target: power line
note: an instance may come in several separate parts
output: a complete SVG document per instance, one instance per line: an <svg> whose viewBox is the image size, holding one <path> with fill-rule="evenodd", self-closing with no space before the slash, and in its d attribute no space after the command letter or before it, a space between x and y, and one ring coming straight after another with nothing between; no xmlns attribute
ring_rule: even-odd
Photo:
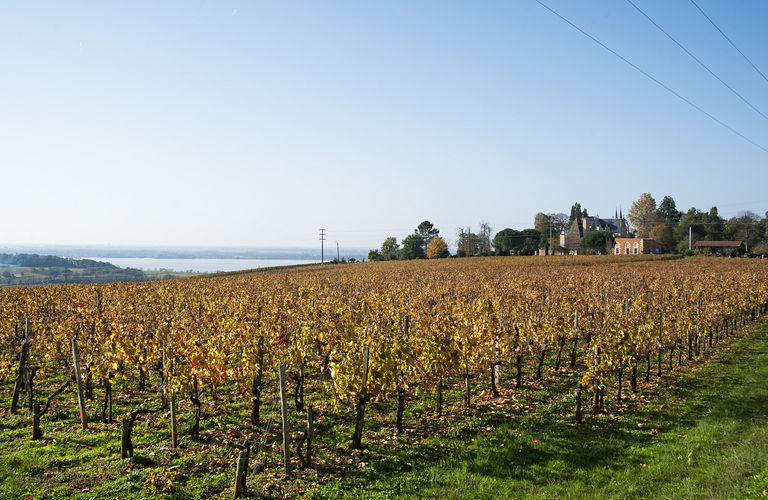
<svg viewBox="0 0 768 500"><path fill-rule="evenodd" d="M565 22L591 40L657 84L687 104L708 117L715 122L764 152L768 154L768 149L759 144L719 119L680 94L620 54L597 39L544 3L540 0L534 0L540 5Z"/></svg>
<svg viewBox="0 0 768 500"><path fill-rule="evenodd" d="M768 77L761 71L757 67L735 44L714 22L699 6L694 0L690 0L691 2L699 11L713 26L729 43L753 68L758 74L760 74L765 81L768 82Z"/></svg>
<svg viewBox="0 0 768 500"><path fill-rule="evenodd" d="M768 121L768 117L760 110L733 88L697 57L692 53L676 39L666 31L647 14L641 9L631 0L625 0L658 29L693 59L703 68L708 72L742 101Z"/></svg>

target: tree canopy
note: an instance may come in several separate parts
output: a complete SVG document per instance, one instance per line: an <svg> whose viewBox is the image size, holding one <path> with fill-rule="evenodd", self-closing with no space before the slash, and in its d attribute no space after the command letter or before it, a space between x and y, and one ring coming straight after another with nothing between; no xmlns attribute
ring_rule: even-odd
<svg viewBox="0 0 768 500"><path fill-rule="evenodd" d="M490 255L491 253L492 237L491 239L492 227L486 222L480 222L480 230L478 234L479 242L479 250L482 255Z"/></svg>
<svg viewBox="0 0 768 500"><path fill-rule="evenodd" d="M676 241L671 227L665 224L659 224L652 229L649 234L649 237L661 245L665 252L669 252L674 250L676 245Z"/></svg>
<svg viewBox="0 0 768 500"><path fill-rule="evenodd" d="M643 193L632 205L630 210L627 214L630 222L636 231L636 236L640 238L647 238L651 230L659 222L659 215L657 208L656 201L650 193Z"/></svg>
<svg viewBox="0 0 768 500"><path fill-rule="evenodd" d="M540 212L536 214L534 221L534 228L543 235L550 235L550 228L553 238L558 237L561 231L566 230L568 226L569 217L565 214L561 213L549 213L547 214Z"/></svg>
<svg viewBox="0 0 768 500"><path fill-rule="evenodd" d="M438 258L445 258L450 256L449 252L448 247L445 241L440 237L436 235L429 243L427 247L426 254L427 258L431 259Z"/></svg>
<svg viewBox="0 0 768 500"><path fill-rule="evenodd" d="M608 254L610 253L615 241L613 235L607 231L590 231L581 239L580 246L580 253L587 254Z"/></svg>
<svg viewBox="0 0 768 500"><path fill-rule="evenodd" d="M582 208L579 202L577 202L572 205L569 218L567 223L567 227L570 227L574 220L581 217L588 217L588 213L586 209L582 209Z"/></svg>
<svg viewBox="0 0 768 500"><path fill-rule="evenodd" d="M457 231L458 242L457 240L457 257L463 257L474 256L480 254L480 239L478 235L471 232L471 227L459 228Z"/></svg>
<svg viewBox="0 0 768 500"><path fill-rule="evenodd" d="M736 217L730 218L724 231L727 238L733 240L741 240L745 242L745 248L747 251L763 238L762 237L765 232L764 221L762 221L758 215L750 211L746 211Z"/></svg>
<svg viewBox="0 0 768 500"><path fill-rule="evenodd" d="M432 222L425 220L418 225L415 232L423 238L425 247L431 242L433 238L437 237L439 234L439 230L433 226Z"/></svg>
<svg viewBox="0 0 768 500"><path fill-rule="evenodd" d="M400 252L400 248L395 237L389 237L385 239L382 245L380 253L381 257L385 260L398 260Z"/></svg>
<svg viewBox="0 0 768 500"><path fill-rule="evenodd" d="M405 260L416 259L421 259L426 257L424 246L424 239L419 233L414 233L405 237L402 241L402 248L400 252L400 257Z"/></svg>
<svg viewBox="0 0 768 500"><path fill-rule="evenodd" d="M497 232L493 240L494 253L497 255L534 255L538 249L541 233L534 229L526 229L519 231L509 228L505 228L504 230Z"/></svg>
<svg viewBox="0 0 768 500"><path fill-rule="evenodd" d="M658 211L661 221L670 227L678 225L682 214L677 210L675 201L671 196L667 195L663 199L658 208Z"/></svg>

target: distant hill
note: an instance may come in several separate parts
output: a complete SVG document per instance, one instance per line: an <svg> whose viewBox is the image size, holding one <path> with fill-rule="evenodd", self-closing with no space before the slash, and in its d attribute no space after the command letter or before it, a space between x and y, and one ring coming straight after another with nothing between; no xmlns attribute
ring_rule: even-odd
<svg viewBox="0 0 768 500"><path fill-rule="evenodd" d="M5 264L23 267L63 267L80 269L109 268L117 270L121 268L109 263L96 261L88 259L74 259L49 255L27 254L0 254L0 264Z"/></svg>
<svg viewBox="0 0 768 500"><path fill-rule="evenodd" d="M57 284L87 283L125 281L142 281L148 279L143 271L136 269L124 269L107 262L101 262L88 259L76 259L49 255L27 254L15 254L1 253L0 258L0 286L25 286Z"/></svg>

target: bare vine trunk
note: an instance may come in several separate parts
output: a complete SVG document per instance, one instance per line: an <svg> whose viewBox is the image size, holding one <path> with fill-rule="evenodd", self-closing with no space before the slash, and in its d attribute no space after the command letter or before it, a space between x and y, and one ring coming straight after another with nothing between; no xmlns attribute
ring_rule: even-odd
<svg viewBox="0 0 768 500"><path fill-rule="evenodd" d="M403 423L403 418L405 399L405 392L404 388L398 388L397 397L396 420L396 424L397 434L404 434Z"/></svg>
<svg viewBox="0 0 768 500"><path fill-rule="evenodd" d="M549 349L543 348L540 354L536 372L535 376L536 380L541 380L542 376L542 369L546 353L547 353Z"/></svg>
<svg viewBox="0 0 768 500"><path fill-rule="evenodd" d="M438 381L436 390L437 394L436 415L438 418L441 417L442 413L443 386L443 380L441 376Z"/></svg>

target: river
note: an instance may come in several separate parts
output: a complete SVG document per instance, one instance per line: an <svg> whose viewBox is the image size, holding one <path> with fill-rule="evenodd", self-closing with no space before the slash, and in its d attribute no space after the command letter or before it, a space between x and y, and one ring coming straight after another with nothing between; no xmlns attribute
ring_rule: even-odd
<svg viewBox="0 0 768 500"><path fill-rule="evenodd" d="M122 268L132 268L151 271L158 270L166 270L178 272L185 272L189 271L199 273L225 272L268 267L307 264L313 263L316 261L308 260L274 259L243 259L209 258L125 258L92 256L83 258L110 263Z"/></svg>

